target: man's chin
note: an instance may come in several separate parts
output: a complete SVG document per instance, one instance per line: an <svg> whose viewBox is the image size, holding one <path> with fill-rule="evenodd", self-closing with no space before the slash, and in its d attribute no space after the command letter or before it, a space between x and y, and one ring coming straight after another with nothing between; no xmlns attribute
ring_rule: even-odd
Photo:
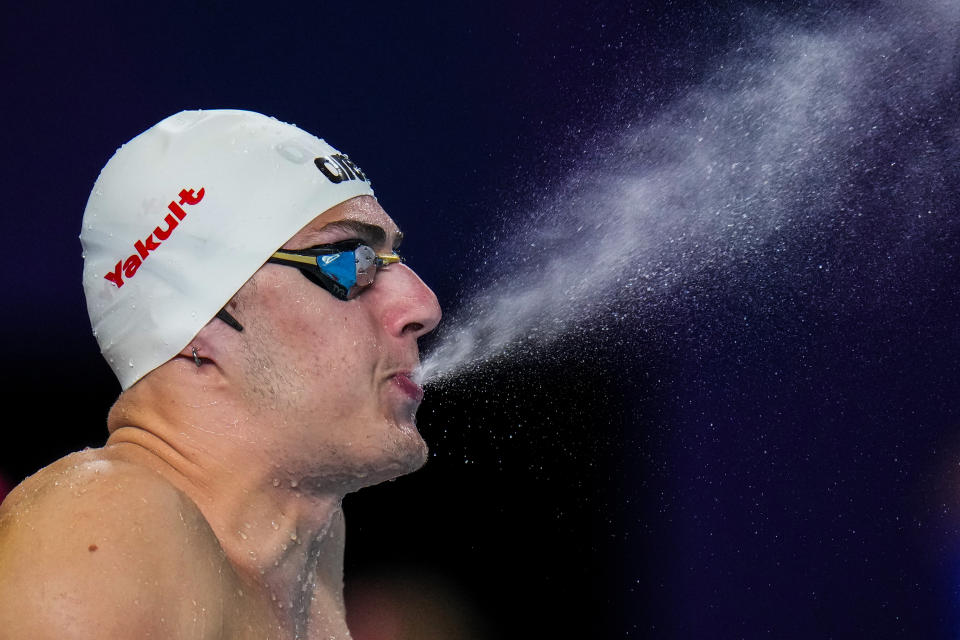
<svg viewBox="0 0 960 640"><path fill-rule="evenodd" d="M390 471L390 477L385 479L392 479L410 473L419 469L426 463L428 456L428 446L415 427L403 427L406 437L401 441L397 443L397 447L394 453L392 464L386 466Z"/></svg>
<svg viewBox="0 0 960 640"><path fill-rule="evenodd" d="M334 481L341 486L344 493L354 491L364 487L378 484L413 472L424 466L428 457L428 447L415 428L404 428L410 430L405 437L391 443L390 447L374 458L360 462L352 469L342 469Z"/></svg>

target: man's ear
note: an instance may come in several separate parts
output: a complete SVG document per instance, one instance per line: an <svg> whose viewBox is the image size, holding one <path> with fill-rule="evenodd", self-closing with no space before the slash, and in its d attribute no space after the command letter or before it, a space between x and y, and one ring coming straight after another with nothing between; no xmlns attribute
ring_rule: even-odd
<svg viewBox="0 0 960 640"><path fill-rule="evenodd" d="M236 333L234 329L224 324L218 317L213 317L177 355L191 361L198 367L207 364L218 364L224 347L225 338L228 338L230 334Z"/></svg>

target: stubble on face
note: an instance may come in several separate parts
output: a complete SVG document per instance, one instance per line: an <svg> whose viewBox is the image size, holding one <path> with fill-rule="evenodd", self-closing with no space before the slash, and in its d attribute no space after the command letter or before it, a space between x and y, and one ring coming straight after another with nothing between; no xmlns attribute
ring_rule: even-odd
<svg viewBox="0 0 960 640"><path fill-rule="evenodd" d="M243 397L253 409L271 412L278 416L282 412L293 408L291 398L296 397L296 392L303 390L303 377L294 375L279 365L274 348L267 343L269 328L262 323L256 309L256 303L258 296L258 279L255 274L241 289L227 306L244 319L245 328L243 334L245 345L242 354Z"/></svg>
<svg viewBox="0 0 960 640"><path fill-rule="evenodd" d="M229 307L244 318L244 349L240 360L243 379L243 400L263 427L273 431L264 438L271 443L267 454L279 470L288 474L305 490L319 492L332 489L345 492L394 478L416 470L425 464L428 454L427 446L415 428L415 409L411 409L408 419L400 422L385 415L363 415L361 407L354 409L338 396L327 398L328 406L314 406L318 395L325 390L313 388L324 383L324 374L349 360L349 354L337 354L345 361L341 363L302 361L299 368L294 360L298 350L289 335L281 335L265 309L269 306L260 295L260 290L274 290L274 285L263 282L255 275L235 297ZM324 338L303 334L295 337L316 342ZM348 331L355 327L344 321L339 330ZM368 424L350 424L360 416ZM383 389L372 389L371 394L383 393ZM340 304L331 297L329 303ZM329 295L317 288L316 292Z"/></svg>

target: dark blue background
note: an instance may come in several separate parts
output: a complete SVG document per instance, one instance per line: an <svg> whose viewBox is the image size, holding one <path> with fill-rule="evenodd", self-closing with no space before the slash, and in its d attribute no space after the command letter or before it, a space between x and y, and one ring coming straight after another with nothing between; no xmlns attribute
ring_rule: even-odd
<svg viewBox="0 0 960 640"><path fill-rule="evenodd" d="M494 637L955 637L958 559L955 515L958 475L957 228L949 225L888 267L890 244L858 241L849 229L811 240L805 250L835 265L836 281L789 305L761 309L768 287L746 281L736 294L718 292L698 309L677 311L676 327L626 328L620 344L559 344L554 359L513 363L433 392L421 410L421 427L435 454L423 472L348 498L348 580L390 567L442 575L466 594ZM830 3L694 2L492 2L464 4L175 2L134 9L127 3L36 3L5 7L1 17L4 212L0 262L5 284L2 385L7 412L0 454L0 473L14 482L71 450L104 442L106 410L119 391L89 332L80 283L79 221L90 189L102 165L119 145L170 113L189 108L246 108L294 123L348 152L373 178L379 199L406 231L405 254L448 309L454 307L479 236L499 225L524 186L558 180L581 144L617 118L652 112L703 76L712 60L740 39L745 7L816 22ZM958 184L946 180L940 203L956 213ZM770 280L785 279L788 267L772 264ZM883 232L873 220L858 230L868 237ZM955 123L955 102L941 115Z"/></svg>

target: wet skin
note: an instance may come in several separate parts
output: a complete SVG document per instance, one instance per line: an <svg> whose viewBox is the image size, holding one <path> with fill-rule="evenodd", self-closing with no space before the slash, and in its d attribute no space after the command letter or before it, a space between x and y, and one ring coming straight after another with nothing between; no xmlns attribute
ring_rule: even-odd
<svg viewBox="0 0 960 640"><path fill-rule="evenodd" d="M374 284L351 301L339 301L292 268L268 263L237 294L229 309L245 327L240 333L213 319L182 352L123 393L107 419L111 434L105 447L70 455L24 481L0 507L0 637L26 638L348 638L342 599L343 521L339 502L345 493L416 469L425 461L426 447L413 422L420 394L404 376L418 364L417 338L436 327L440 314L434 295L406 265L394 264L379 271ZM397 227L372 197L359 197L324 212L283 246L293 250L349 239L378 226L384 233L374 250L388 253L397 239ZM191 355L194 348L202 359L199 368Z"/></svg>
<svg viewBox="0 0 960 640"><path fill-rule="evenodd" d="M397 375L411 372L419 363L416 339L436 326L440 312L434 296L407 266L398 263L379 269L375 283L347 303L335 299L292 267L268 264L253 277L247 288L255 290L255 299L245 290L238 297L235 314L247 329L234 337L246 341L245 357L237 383L249 401L244 412L272 420L275 426L272 436L277 456L286 459L286 472L322 481L322 476L355 474L358 486L380 481L416 469L425 461L426 445L413 427L418 398L412 398ZM399 241L397 227L373 198L361 197L326 212L283 246L287 249L299 249L356 238L374 240L340 224L346 220L385 230L385 238L372 247L379 252L390 252Z"/></svg>

